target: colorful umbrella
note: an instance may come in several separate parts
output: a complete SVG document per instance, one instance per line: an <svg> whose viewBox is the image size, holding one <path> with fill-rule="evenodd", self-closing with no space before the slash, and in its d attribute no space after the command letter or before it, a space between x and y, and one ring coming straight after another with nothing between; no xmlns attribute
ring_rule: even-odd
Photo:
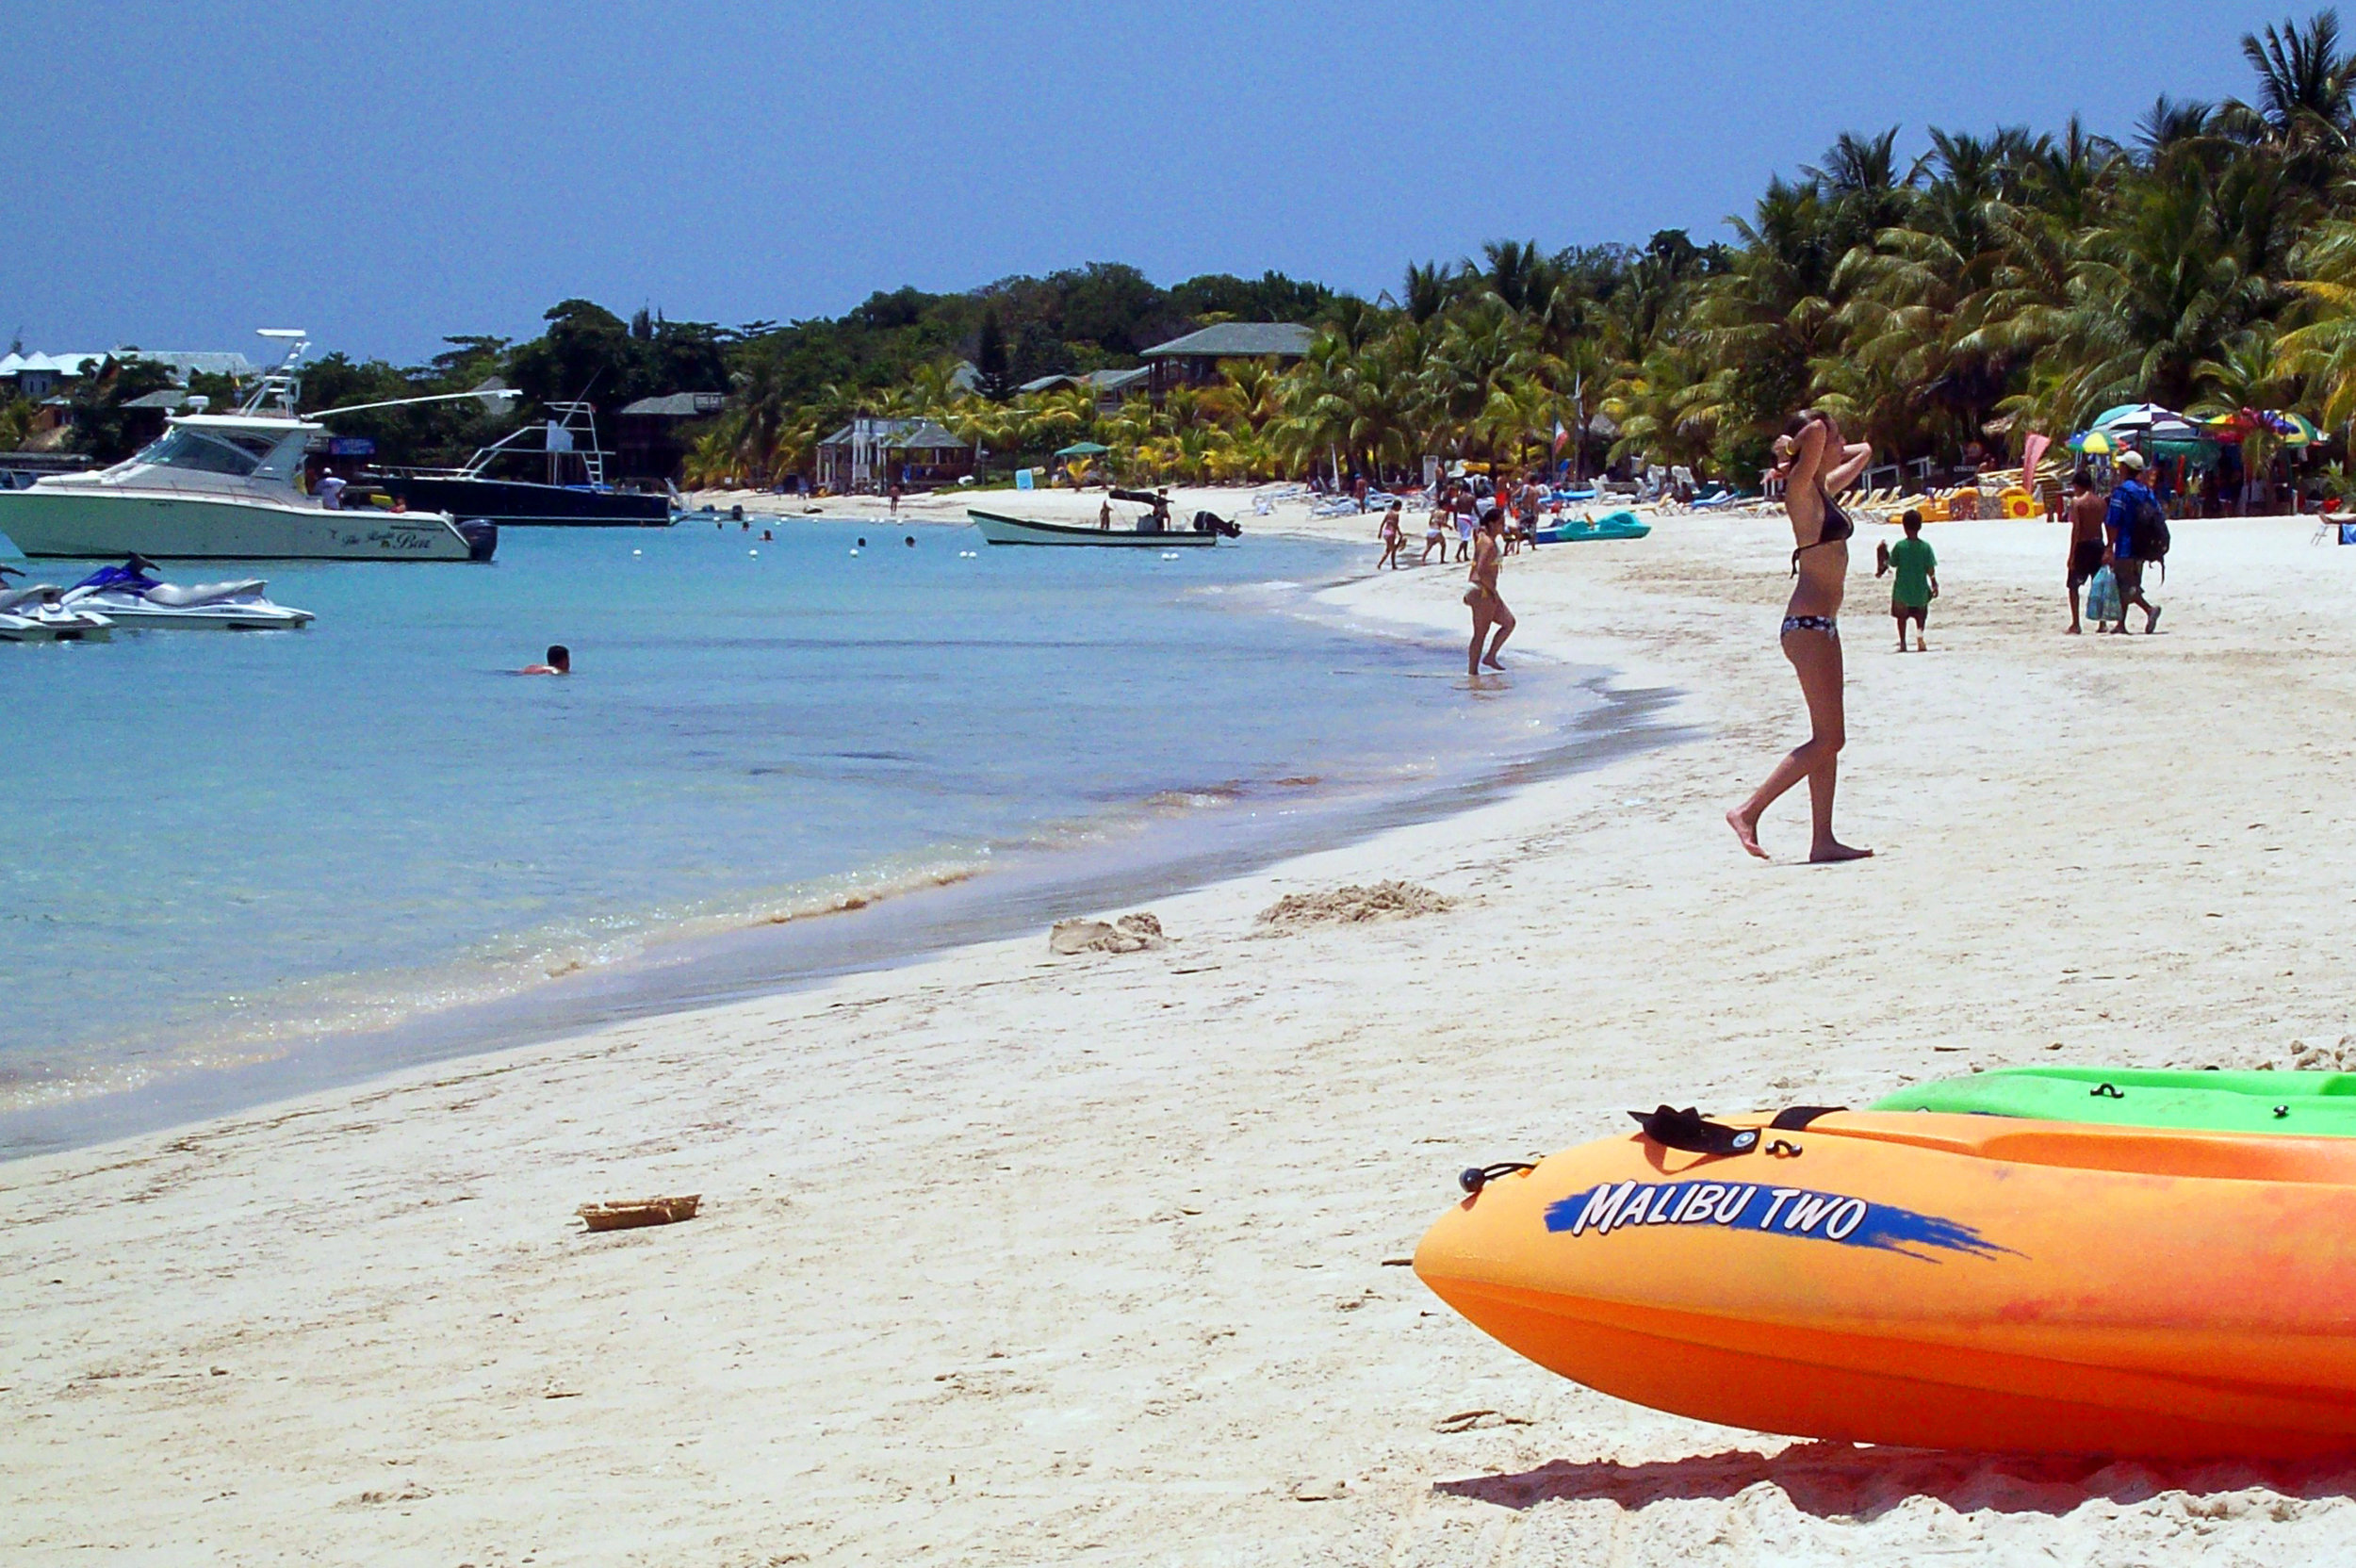
<svg viewBox="0 0 2356 1568"><path fill-rule="evenodd" d="M2315 445L2323 439L2321 433L2309 420L2294 413L2266 411L2262 416L2266 424L2277 433L2287 447L2299 448Z"/></svg>
<svg viewBox="0 0 2356 1568"><path fill-rule="evenodd" d="M2116 434L2145 435L2156 441L2188 442L2201 440L2201 433L2184 416L2155 404L2145 403L2119 406L2106 411L2093 421L2093 429Z"/></svg>
<svg viewBox="0 0 2356 1568"><path fill-rule="evenodd" d="M2072 448L2088 456L2106 456L2118 449L2118 443L2099 429L2073 435L2069 443Z"/></svg>

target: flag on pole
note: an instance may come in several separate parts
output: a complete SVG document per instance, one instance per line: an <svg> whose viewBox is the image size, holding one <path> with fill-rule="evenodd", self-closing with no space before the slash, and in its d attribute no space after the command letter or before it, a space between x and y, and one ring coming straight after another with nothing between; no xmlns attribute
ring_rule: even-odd
<svg viewBox="0 0 2356 1568"><path fill-rule="evenodd" d="M2037 467L2045 452L2051 445L2051 437L2032 432L2025 439L2023 456L2023 485L2034 494L2037 487Z"/></svg>
<svg viewBox="0 0 2356 1568"><path fill-rule="evenodd" d="M1553 451L1556 456L1560 456L1568 439L1568 433L1558 416L1554 423Z"/></svg>

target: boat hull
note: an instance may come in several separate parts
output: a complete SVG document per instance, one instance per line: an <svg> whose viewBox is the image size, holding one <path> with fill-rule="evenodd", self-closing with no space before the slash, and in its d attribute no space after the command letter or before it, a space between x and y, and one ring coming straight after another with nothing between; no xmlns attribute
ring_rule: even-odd
<svg viewBox="0 0 2356 1568"><path fill-rule="evenodd" d="M1819 1438L1954 1448L2155 1457L2299 1458L2356 1450L2356 1142L2160 1132L1938 1115L1841 1113L1796 1131L1765 1131L1762 1118L1728 1119L1786 1152L1709 1156L1670 1150L1642 1135L1588 1144L1492 1182L1432 1225L1415 1256L1425 1282L1488 1334L1559 1374L1636 1403L1728 1425Z"/></svg>
<svg viewBox="0 0 2356 1568"><path fill-rule="evenodd" d="M1611 514L1593 522L1572 521L1536 531L1535 537L1539 544L1553 544L1613 540L1641 539L1650 532L1650 526L1643 522L1632 513L1623 511Z"/></svg>
<svg viewBox="0 0 2356 1568"><path fill-rule="evenodd" d="M1143 533L1131 529L1104 530L1090 526L1046 523L971 508L969 517L988 543L996 546L1059 546L1163 549L1215 547L1219 534L1188 531Z"/></svg>
<svg viewBox="0 0 2356 1568"><path fill-rule="evenodd" d="M2160 1070L2060 1068L2006 1070L1918 1085L1873 1103L1872 1111L1925 1111L2113 1125L2315 1136L2356 1136L2356 1073L2284 1071L2179 1071Z"/></svg>
<svg viewBox="0 0 2356 1568"><path fill-rule="evenodd" d="M495 527L469 523L465 532L448 517L434 514L345 511L250 500L215 500L195 494L90 487L57 491L39 484L27 490L0 492L0 531L27 556L105 560L135 552L154 560L301 560L465 561L488 559L497 543Z"/></svg>
<svg viewBox="0 0 2356 1568"><path fill-rule="evenodd" d="M483 519L502 526L667 527L673 522L669 497L501 480L389 474L370 482L415 510L444 513L453 516Z"/></svg>

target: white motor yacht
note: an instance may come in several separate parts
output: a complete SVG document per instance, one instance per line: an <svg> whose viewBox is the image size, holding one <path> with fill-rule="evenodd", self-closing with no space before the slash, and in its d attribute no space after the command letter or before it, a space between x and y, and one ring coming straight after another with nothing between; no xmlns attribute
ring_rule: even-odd
<svg viewBox="0 0 2356 1568"><path fill-rule="evenodd" d="M196 413L173 416L158 440L123 463L93 473L44 476L25 489L0 490L0 531L28 557L119 558L134 552L158 560L319 559L410 561L487 561L497 547L495 525L456 520L445 514L336 505L336 495L306 495L301 485L306 452L326 441L326 426L293 413L299 387L291 368L308 344L299 342L278 370L264 378L242 406L231 414Z"/></svg>

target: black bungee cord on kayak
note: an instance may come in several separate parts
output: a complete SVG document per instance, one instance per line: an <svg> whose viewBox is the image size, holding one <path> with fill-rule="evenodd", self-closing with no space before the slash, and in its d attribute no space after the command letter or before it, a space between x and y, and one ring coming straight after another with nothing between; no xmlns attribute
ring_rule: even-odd
<svg viewBox="0 0 2356 1568"><path fill-rule="evenodd" d="M1646 1136L1667 1148L1706 1154L1737 1155L1758 1152L1761 1129L1737 1128L1704 1119L1693 1106L1679 1110L1664 1103L1652 1112L1629 1112ZM1488 1184L1504 1175L1535 1169L1533 1162L1511 1161L1463 1169L1457 1180L1467 1195L1478 1195ZM1846 1109L1841 1106L1800 1106L1787 1108L1773 1119L1767 1131L1802 1131L1820 1116ZM1800 1147L1777 1138L1765 1151L1771 1154L1792 1158L1801 1152Z"/></svg>
<svg viewBox="0 0 2356 1568"><path fill-rule="evenodd" d="M1693 1106L1679 1110L1664 1103L1648 1113L1632 1111L1628 1114L1638 1122L1645 1136L1665 1147L1691 1152L1725 1155L1745 1154L1759 1150L1762 1129L1737 1128L1704 1119ZM1846 1108L1836 1106L1797 1106L1779 1112L1765 1130L1802 1131L1819 1117ZM1795 1154L1797 1148L1778 1139L1776 1144Z"/></svg>
<svg viewBox="0 0 2356 1568"><path fill-rule="evenodd" d="M1491 1181L1504 1175L1535 1169L1534 1162L1501 1162L1480 1168L1468 1168L1460 1173L1459 1184L1468 1194L1476 1195Z"/></svg>

